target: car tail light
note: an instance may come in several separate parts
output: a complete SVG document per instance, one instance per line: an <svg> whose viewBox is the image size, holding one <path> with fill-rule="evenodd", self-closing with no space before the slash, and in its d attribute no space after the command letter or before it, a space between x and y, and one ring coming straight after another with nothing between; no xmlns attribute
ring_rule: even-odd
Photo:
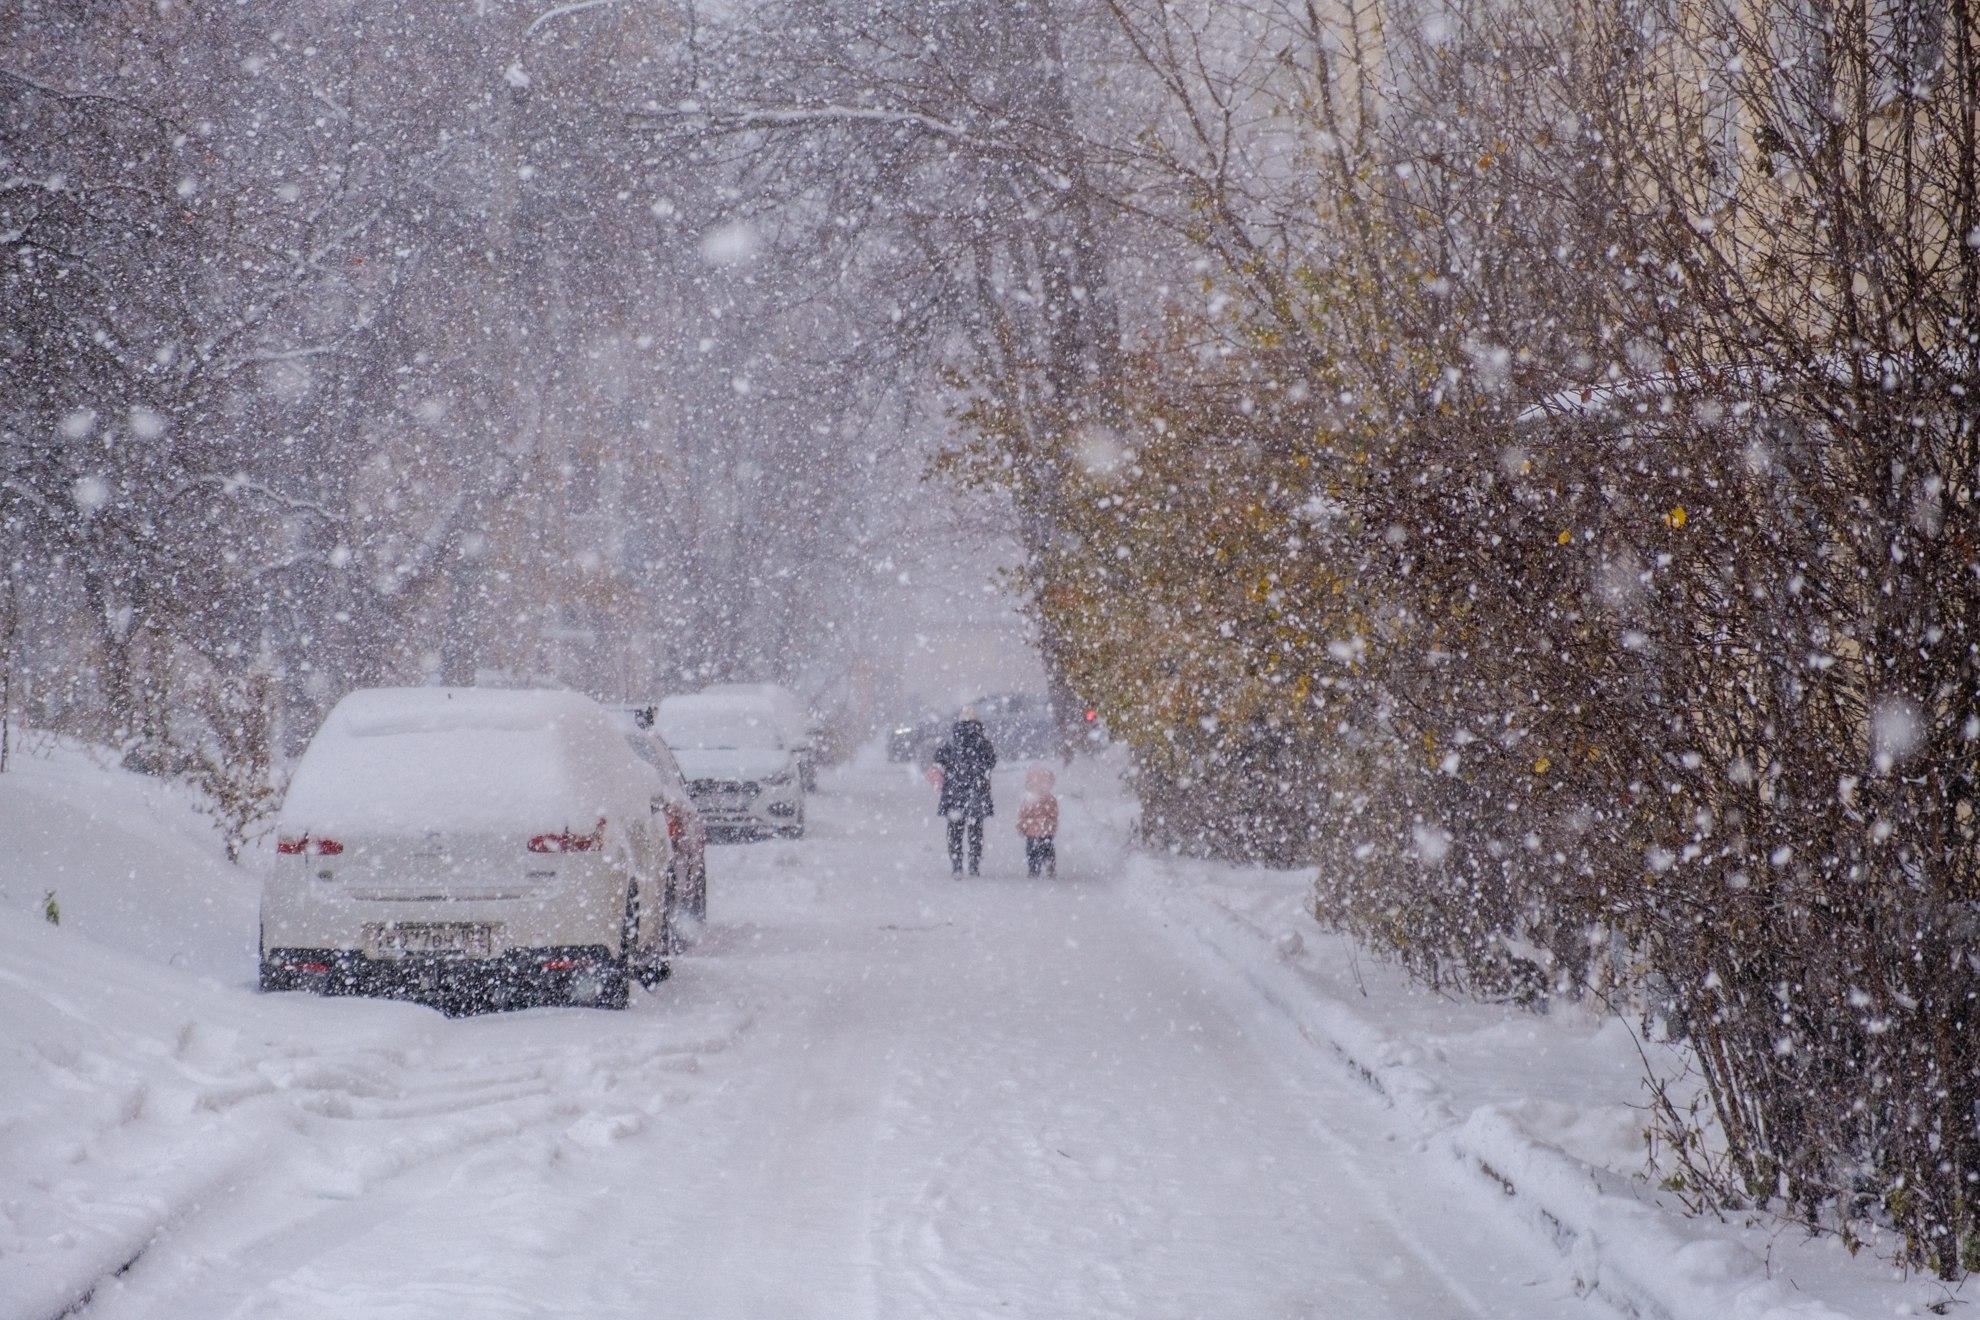
<svg viewBox="0 0 1980 1320"><path fill-rule="evenodd" d="M544 970L557 971L574 970L578 965L577 960L569 957L556 957L542 960L540 965Z"/></svg>
<svg viewBox="0 0 1980 1320"><path fill-rule="evenodd" d="M306 854L328 856L340 855L344 850L344 845L336 840L304 836L278 839L276 850L281 855L301 855Z"/></svg>
<svg viewBox="0 0 1980 1320"><path fill-rule="evenodd" d="M328 974L331 970L330 964L319 961L303 961L293 964L294 970L305 974L318 975Z"/></svg>
<svg viewBox="0 0 1980 1320"><path fill-rule="evenodd" d="M529 851L539 853L557 853L594 851L603 848L606 820L600 817L592 833L580 835L568 830L556 833L539 834L531 837L527 845Z"/></svg>

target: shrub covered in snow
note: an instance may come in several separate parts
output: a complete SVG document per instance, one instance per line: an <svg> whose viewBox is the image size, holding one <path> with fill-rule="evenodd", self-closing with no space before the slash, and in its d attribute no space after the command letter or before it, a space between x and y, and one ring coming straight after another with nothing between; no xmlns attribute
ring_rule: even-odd
<svg viewBox="0 0 1980 1320"><path fill-rule="evenodd" d="M1147 133L1150 196L1187 238L1202 299L1172 286L1140 354L1078 394L984 390L958 471L1009 491L1037 525L1027 582L1056 660L1134 751L1148 834L1165 845L1319 864L1318 910L1439 984L1520 1000L1596 987L1632 993L1695 1049L1722 1154L1689 1170L1709 1200L1774 1206L1819 1227L1876 1217L1899 1229L1907 1261L1950 1275L1980 1265L1980 974L1975 797L1980 738L1980 576L1976 576L1980 249L1969 212L1980 168L1970 137L1979 56L1920 5L1889 22L1832 23L1797 3L1705 2L1664 28L1596 0L1453 8L1437 29L1357 57L1354 36L1164 5L1117 6L1167 96ZM1394 99L1318 96L1290 50ZM1289 124L1313 147L1279 173L1255 169ZM1188 65L1165 52L1273 50L1282 59ZM1191 136L1244 104L1255 135ZM1675 1108L1663 1114L1681 1151L1704 1150ZM1082 462L1104 421L1107 462Z"/></svg>

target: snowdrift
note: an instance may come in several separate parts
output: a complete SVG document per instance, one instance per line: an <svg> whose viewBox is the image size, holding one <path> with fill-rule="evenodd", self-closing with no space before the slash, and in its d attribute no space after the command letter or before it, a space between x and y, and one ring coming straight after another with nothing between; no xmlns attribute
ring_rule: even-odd
<svg viewBox="0 0 1980 1320"><path fill-rule="evenodd" d="M109 948L146 960L196 970L232 983L250 984L254 976L258 879L252 865L230 866L221 854L218 834L188 787L118 769L108 751L71 740L31 735L16 746L9 770L0 776L0 911L39 918L46 893L54 892L64 930L77 931Z"/></svg>

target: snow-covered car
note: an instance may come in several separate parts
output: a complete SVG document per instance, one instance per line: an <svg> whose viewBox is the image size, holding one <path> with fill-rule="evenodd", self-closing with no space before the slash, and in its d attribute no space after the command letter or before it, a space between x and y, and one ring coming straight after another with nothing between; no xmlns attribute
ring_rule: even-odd
<svg viewBox="0 0 1980 1320"><path fill-rule="evenodd" d="M801 837L806 827L805 796L797 752L787 744L776 720L757 704L717 695L695 694L668 698L660 703L657 724L678 761L695 805L715 839Z"/></svg>
<svg viewBox="0 0 1980 1320"><path fill-rule="evenodd" d="M820 727L804 701L789 688L773 683L725 683L706 686L699 695L720 699L732 699L768 712L781 734L786 745L796 753L804 789L808 792L815 790L819 746L822 740Z"/></svg>
<svg viewBox="0 0 1980 1320"><path fill-rule="evenodd" d="M925 764L954 723L956 716L954 711L936 711L921 714L899 724L890 730L887 742L887 754L890 760L898 762Z"/></svg>
<svg viewBox="0 0 1980 1320"><path fill-rule="evenodd" d="M695 806L679 764L657 726L658 704L651 703L625 708L622 712L629 741L636 754L654 768L660 779L659 793L665 804L666 829L673 848L670 875L675 901L672 910L697 922L705 920L707 911L706 824Z"/></svg>
<svg viewBox="0 0 1980 1320"><path fill-rule="evenodd" d="M615 717L591 699L570 692L425 688L364 690L348 695L334 708L300 760L278 817L276 857L264 881L260 920L261 987L437 998L448 1006L553 1001L624 1007L632 979L651 985L667 975L669 843L659 776L632 749Z"/></svg>

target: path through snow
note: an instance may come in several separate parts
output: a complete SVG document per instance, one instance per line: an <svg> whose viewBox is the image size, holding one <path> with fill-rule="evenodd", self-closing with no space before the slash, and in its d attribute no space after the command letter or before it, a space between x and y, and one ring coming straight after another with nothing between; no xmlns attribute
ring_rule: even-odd
<svg viewBox="0 0 1980 1320"><path fill-rule="evenodd" d="M675 980L622 1014L548 1009L452 1021L416 1008L203 988L199 1016L233 1021L173 1046L187 1114L155 1121L148 1153L126 1150L116 1126L144 1131L145 1087L45 1178L70 1178L70 1202L146 1201L135 1263L96 1287L87 1318L380 1317L953 1317L1537 1317L1607 1314L1572 1294L1561 1262L1501 1223L1475 1179L1414 1144L1402 1122L1215 962L1162 930L1152 907L1133 900L1105 823L1069 799L1065 879L1027 881L1005 818L996 817L986 877L952 882L920 780L895 768L844 772L815 804L810 840L717 850L710 929ZM36 1241L16 1232L14 1265Z"/></svg>

